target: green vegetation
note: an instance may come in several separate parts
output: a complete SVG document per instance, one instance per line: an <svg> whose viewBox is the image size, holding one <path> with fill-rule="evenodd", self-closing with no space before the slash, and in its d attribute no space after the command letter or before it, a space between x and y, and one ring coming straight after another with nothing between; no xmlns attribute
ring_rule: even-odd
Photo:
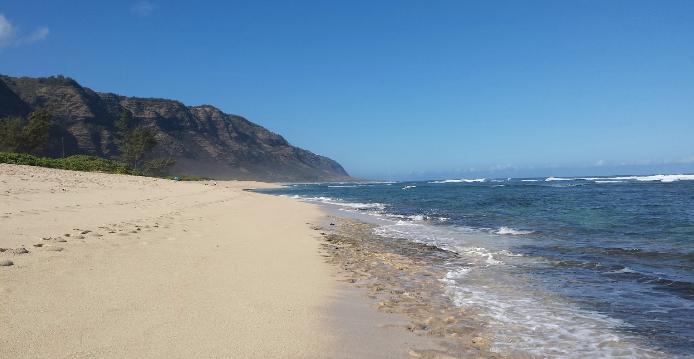
<svg viewBox="0 0 694 359"><path fill-rule="evenodd" d="M23 140L23 119L19 117L7 117L0 120L0 149L12 151L17 151L21 147Z"/></svg>
<svg viewBox="0 0 694 359"><path fill-rule="evenodd" d="M51 121L53 116L45 109L41 109L33 112L29 115L28 122L24 130L24 146L23 150L30 153L39 149L47 143L49 139L49 136L52 125Z"/></svg>
<svg viewBox="0 0 694 359"><path fill-rule="evenodd" d="M198 176L187 176L183 175L185 176L169 176L166 178L179 181L202 181L211 180L211 178Z"/></svg>
<svg viewBox="0 0 694 359"><path fill-rule="evenodd" d="M27 165L72 170L127 174L141 174L123 163L94 156L76 155L64 158L49 158L32 155L42 150L49 143L51 131L53 127L51 113L43 108L29 114L28 118L14 117L8 117L0 119L0 151L6 151L0 153L0 163L6 163Z"/></svg>
<svg viewBox="0 0 694 359"><path fill-rule="evenodd" d="M114 124L117 130L117 137L121 154L121 160L132 168L136 169L150 175L161 176L166 173L166 169L174 164L174 160L170 158L156 158L145 162L145 157L148 152L156 146L157 142L153 133L135 122L130 112L125 110Z"/></svg>
<svg viewBox="0 0 694 359"><path fill-rule="evenodd" d="M155 146L156 146L156 141L153 134L149 131L140 127L138 127L129 131L125 134L121 143L122 160L127 163L132 167L141 169L145 166L144 158L145 154Z"/></svg>
<svg viewBox="0 0 694 359"><path fill-rule="evenodd" d="M38 151L48 142L50 131L52 127L51 119L52 117L50 113L43 109L30 113L27 120L20 117L9 117L0 119L0 150L31 153Z"/></svg>
<svg viewBox="0 0 694 359"><path fill-rule="evenodd" d="M129 168L121 163L114 161L94 156L78 155L58 159L34 156L30 154L24 153L0 152L0 163L4 163L45 167L70 170L96 172L139 175L140 173Z"/></svg>
<svg viewBox="0 0 694 359"><path fill-rule="evenodd" d="M76 155L63 158L49 158L36 156L25 153L0 152L0 163L35 166L78 171L110 173L117 174L143 175L163 178L180 181L200 181L209 180L209 178L196 176L170 176L156 175L145 172L141 172L133 169L120 162L106 159L94 156L82 155ZM161 160L166 162L167 160Z"/></svg>
<svg viewBox="0 0 694 359"><path fill-rule="evenodd" d="M168 158L158 158L145 162L143 169L143 173L149 176L162 177L166 176L168 172L168 168L174 164L175 160Z"/></svg>
<svg viewBox="0 0 694 359"><path fill-rule="evenodd" d="M0 163L10 163L73 170L142 175L161 177L167 175L167 169L176 162L171 158L157 158L146 160L148 153L156 146L157 142L153 133L138 123L126 109L114 124L116 129L114 133L120 154L117 161L88 155L76 155L64 158L55 158L39 157L34 155L45 153L49 145L52 130L58 127L52 123L52 114L43 108L29 114L27 118L17 117L0 118L0 152Z"/></svg>

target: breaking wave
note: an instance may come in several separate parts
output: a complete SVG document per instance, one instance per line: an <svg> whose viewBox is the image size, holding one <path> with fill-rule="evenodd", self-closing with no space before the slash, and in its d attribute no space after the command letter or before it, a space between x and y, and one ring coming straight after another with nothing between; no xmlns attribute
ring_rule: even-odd
<svg viewBox="0 0 694 359"><path fill-rule="evenodd" d="M457 183L481 183L486 181L486 178L479 178L477 179L447 179L445 180L431 181L427 183L434 184Z"/></svg>
<svg viewBox="0 0 694 359"><path fill-rule="evenodd" d="M504 235L525 235L534 233L534 231L526 230L522 230L516 229L509 227L503 226L494 231L495 234Z"/></svg>
<svg viewBox="0 0 694 359"><path fill-rule="evenodd" d="M592 181L598 183L617 183L627 181L650 182L659 182L668 183L672 182L694 180L694 174L669 174L667 175L659 174L657 175L635 176L624 176L602 177L571 177L567 178L557 177L547 177L544 181L548 182L557 181Z"/></svg>

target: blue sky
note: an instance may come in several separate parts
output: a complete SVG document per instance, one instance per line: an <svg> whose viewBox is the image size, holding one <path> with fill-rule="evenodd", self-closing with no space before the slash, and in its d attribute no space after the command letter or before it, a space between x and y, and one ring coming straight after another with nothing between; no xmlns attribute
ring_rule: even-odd
<svg viewBox="0 0 694 359"><path fill-rule="evenodd" d="M685 1L231 1L22 1L0 2L0 74L34 76L64 74L93 89L135 96L174 98L189 105L212 104L227 112L241 115L285 136L291 143L338 160L352 175L375 178L402 178L528 175L546 175L676 171L694 172L694 1Z"/></svg>

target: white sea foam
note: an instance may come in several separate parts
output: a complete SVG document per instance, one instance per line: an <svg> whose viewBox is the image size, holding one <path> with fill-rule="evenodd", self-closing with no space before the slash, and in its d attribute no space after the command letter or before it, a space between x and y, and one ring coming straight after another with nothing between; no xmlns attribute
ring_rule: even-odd
<svg viewBox="0 0 694 359"><path fill-rule="evenodd" d="M567 178L553 177L549 177L544 180L546 181L569 181L576 180L573 178Z"/></svg>
<svg viewBox="0 0 694 359"><path fill-rule="evenodd" d="M492 350L509 356L555 358L617 357L652 358L660 354L637 344L619 332L619 328L627 324L596 312L584 310L552 294L534 289L531 278L520 277L518 273L505 263L530 260L505 248L494 249L486 246L495 244L499 241L487 242L479 240L484 233L474 229L450 226L434 226L404 218L396 222L376 227L373 231L379 235L410 240L415 242L428 244L457 253L459 261L465 264L451 269L441 280L453 302L489 325L490 333L494 333L492 340Z"/></svg>
<svg viewBox="0 0 694 359"><path fill-rule="evenodd" d="M346 207L356 209L384 209L385 205L381 203L370 203L348 202L332 202L334 203L329 203L331 204L343 207Z"/></svg>
<svg viewBox="0 0 694 359"><path fill-rule="evenodd" d="M465 240L468 235L471 239L485 234L481 231L470 228L449 226L434 226L430 225L426 222L418 221L419 217L407 216L393 223L379 226L374 229L375 234L388 237L406 239L418 243L433 245L442 249L457 253L463 257L471 264L478 266L487 266L503 264L503 258L508 257L516 257L519 256L506 249L500 250L494 250L485 248L474 244Z"/></svg>
<svg viewBox="0 0 694 359"><path fill-rule="evenodd" d="M501 235L525 235L529 234L534 233L533 231L516 229L509 227L503 226L499 228L493 233Z"/></svg>
<svg viewBox="0 0 694 359"><path fill-rule="evenodd" d="M476 247L454 246L454 251L461 255L464 255L472 258L473 261L478 265L486 266L503 264L503 261L499 260L494 257L494 253L485 248L481 247Z"/></svg>
<svg viewBox="0 0 694 359"><path fill-rule="evenodd" d="M497 252L497 254L509 257L523 257L524 255L520 253L515 253L511 252L508 250L501 250Z"/></svg>
<svg viewBox="0 0 694 359"><path fill-rule="evenodd" d="M448 284L455 285L455 280L459 280L464 278L465 276L469 274L472 269L473 268L467 267L462 267L457 269L449 271L447 273L443 279L441 279L441 281Z"/></svg>
<svg viewBox="0 0 694 359"><path fill-rule="evenodd" d="M669 174L667 175L660 174L656 175L636 176L625 176L603 177L578 177L572 178L550 177L546 178L545 181L575 181L580 180L589 181L593 181L597 183L617 183L625 181L654 182L660 182L667 183L681 181L694 180L694 174Z"/></svg>
<svg viewBox="0 0 694 359"><path fill-rule="evenodd" d="M539 182L539 180L535 179L525 179L521 180L521 182Z"/></svg>
<svg viewBox="0 0 694 359"><path fill-rule="evenodd" d="M415 188L418 186L412 185L408 185L401 188L404 190L411 189L413 188Z"/></svg>
<svg viewBox="0 0 694 359"><path fill-rule="evenodd" d="M330 185L326 187L333 188L355 188L360 186L358 185Z"/></svg>
<svg viewBox="0 0 694 359"><path fill-rule="evenodd" d="M297 198L306 200L311 201L330 202L337 201L340 199L334 199L336 198L322 196L316 197L304 197L296 195L294 195L293 198Z"/></svg>
<svg viewBox="0 0 694 359"><path fill-rule="evenodd" d="M431 221L435 220L440 222L444 222L449 220L449 218L436 216L432 216L423 214L407 215L403 215L387 213L369 213L373 215L380 217L385 217L391 219L397 219L399 223L401 220L422 221ZM408 222L402 222L403 224Z"/></svg>
<svg viewBox="0 0 694 359"><path fill-rule="evenodd" d="M453 241L453 237L444 232L439 229L409 220L404 216L399 216L404 219L374 228L374 232L378 235L394 238L406 239L414 242L435 245L446 250L449 247L445 244Z"/></svg>
<svg viewBox="0 0 694 359"><path fill-rule="evenodd" d="M429 182L427 183L434 184L457 183L481 183L486 181L486 178L480 178L476 179L450 179L434 181Z"/></svg>
<svg viewBox="0 0 694 359"><path fill-rule="evenodd" d="M524 277L507 265L533 259L512 252L505 246L494 249L499 240L484 239L488 234L470 228L451 226L435 226L419 221L414 217L401 216L397 221L376 227L373 232L383 236L406 239L414 242L432 245L458 254L457 260L462 264L450 269L441 280L453 302L489 325L490 333L494 333L492 340L492 350L508 356L554 358L620 357L649 358L658 357L659 353L639 345L620 333L619 328L627 324L596 312L584 310L546 291L533 289L532 279Z"/></svg>
<svg viewBox="0 0 694 359"><path fill-rule="evenodd" d="M290 198L296 198L311 202L319 202L325 204L332 205L345 208L354 210L371 209L383 210L386 207L385 204L379 203L371 203L349 202L336 198L320 196L318 197L306 197L294 195Z"/></svg>
<svg viewBox="0 0 694 359"><path fill-rule="evenodd" d="M468 268L450 270L440 281L446 285L447 291L454 303L481 318L487 323L489 331L494 334L492 341L492 350L512 357L516 355L549 358L578 358L617 357L646 358L659 357L658 353L640 347L619 334L618 328L625 326L623 322L595 312L583 310L558 298L546 296L504 283L485 282L479 283L477 278L470 277L475 271Z"/></svg>
<svg viewBox="0 0 694 359"><path fill-rule="evenodd" d="M616 270L605 272L607 274L615 274L634 273L638 273L638 272L630 268L625 266L624 268L617 270Z"/></svg>
<svg viewBox="0 0 694 359"><path fill-rule="evenodd" d="M646 182L654 181L658 181L666 183L671 182L691 180L694 180L694 174L685 175L683 174L674 174L670 175L662 175L640 176L632 176L616 177L604 178L610 180L625 180L648 181Z"/></svg>

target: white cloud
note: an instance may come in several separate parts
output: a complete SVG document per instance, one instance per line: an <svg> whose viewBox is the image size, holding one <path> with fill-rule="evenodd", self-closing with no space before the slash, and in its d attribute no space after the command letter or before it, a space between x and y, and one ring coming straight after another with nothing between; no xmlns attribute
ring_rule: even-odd
<svg viewBox="0 0 694 359"><path fill-rule="evenodd" d="M15 28L11 22L2 14L0 14L0 47L6 46L13 42L15 38L15 34L16 32Z"/></svg>
<svg viewBox="0 0 694 359"><path fill-rule="evenodd" d="M0 14L0 47L3 47L11 45L29 44L46 39L50 32L49 27L40 27L27 35L23 35L19 32L17 27L12 24L3 14Z"/></svg>
<svg viewBox="0 0 694 359"><path fill-rule="evenodd" d="M22 38L21 41L24 43L32 43L46 39L50 33L50 29L47 27L40 27L30 34Z"/></svg>
<svg viewBox="0 0 694 359"><path fill-rule="evenodd" d="M145 1L139 1L132 5L131 8L131 12L136 15L142 17L148 16L154 9L155 7L153 3L149 1L143 0Z"/></svg>

